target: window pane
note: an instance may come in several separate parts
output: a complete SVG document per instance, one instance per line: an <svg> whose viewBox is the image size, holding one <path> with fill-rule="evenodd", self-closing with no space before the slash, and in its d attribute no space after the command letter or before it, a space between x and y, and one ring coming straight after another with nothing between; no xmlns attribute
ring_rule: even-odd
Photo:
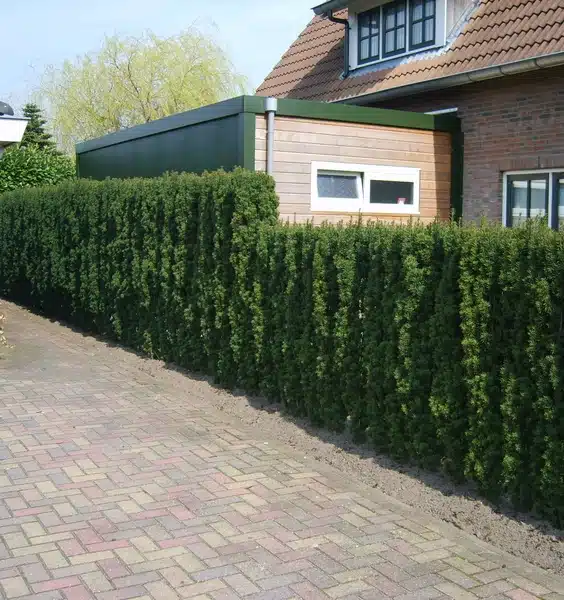
<svg viewBox="0 0 564 600"><path fill-rule="evenodd" d="M425 21L425 42L433 42L434 40L434 21L431 19L429 19Z"/></svg>
<svg viewBox="0 0 564 600"><path fill-rule="evenodd" d="M396 51L395 50L395 31L390 31L392 32L387 32L385 38L385 47L384 51L387 53Z"/></svg>
<svg viewBox="0 0 564 600"><path fill-rule="evenodd" d="M564 228L564 178L559 178L557 182L557 190L558 216L558 223L559 229Z"/></svg>
<svg viewBox="0 0 564 600"><path fill-rule="evenodd" d="M423 17L423 0L415 0L412 4L413 16L413 20L421 20Z"/></svg>
<svg viewBox="0 0 564 600"><path fill-rule="evenodd" d="M372 180L370 183L370 203L375 204L386 204L409 205L413 204L413 182L400 182L392 181Z"/></svg>
<svg viewBox="0 0 564 600"><path fill-rule="evenodd" d="M547 182L544 180L533 180L530 182L531 188L531 203L530 216L531 218L544 217L546 214L547 186Z"/></svg>
<svg viewBox="0 0 564 600"><path fill-rule="evenodd" d="M425 16L429 17L430 16L434 16L435 12L435 0L425 0Z"/></svg>
<svg viewBox="0 0 564 600"><path fill-rule="evenodd" d="M370 57L370 39L366 39L361 41L360 48L360 60L364 60Z"/></svg>
<svg viewBox="0 0 564 600"><path fill-rule="evenodd" d="M527 197L528 181L511 181L511 187L512 207L511 220L513 225L519 225L527 219Z"/></svg>
<svg viewBox="0 0 564 600"><path fill-rule="evenodd" d="M379 56L379 37L380 36L376 35L371 38L371 57L376 58Z"/></svg>
<svg viewBox="0 0 564 600"><path fill-rule="evenodd" d="M318 196L322 198L333 198L354 199L358 199L358 190L357 185L358 175L354 174L348 175L324 173L319 173L317 177Z"/></svg>
<svg viewBox="0 0 564 600"><path fill-rule="evenodd" d="M418 22L420 23L415 23L412 28L411 44L414 45L418 45L422 43L422 36L423 26L422 22Z"/></svg>
<svg viewBox="0 0 564 600"><path fill-rule="evenodd" d="M380 11L379 9L370 13L370 20L372 28L372 33L377 32L379 29L379 25Z"/></svg>
<svg viewBox="0 0 564 600"><path fill-rule="evenodd" d="M393 29L395 26L395 11L393 10L387 10L386 12L385 25L386 29Z"/></svg>
<svg viewBox="0 0 564 600"><path fill-rule="evenodd" d="M360 21L360 36L361 38L365 38L369 36L370 34L370 23L368 19L363 17Z"/></svg>
<svg viewBox="0 0 564 600"><path fill-rule="evenodd" d="M406 48L405 47L405 27L402 27L397 30L396 44L396 48L397 50Z"/></svg>
<svg viewBox="0 0 564 600"><path fill-rule="evenodd" d="M405 8L403 5L398 7L396 14L396 26L406 25L405 24Z"/></svg>

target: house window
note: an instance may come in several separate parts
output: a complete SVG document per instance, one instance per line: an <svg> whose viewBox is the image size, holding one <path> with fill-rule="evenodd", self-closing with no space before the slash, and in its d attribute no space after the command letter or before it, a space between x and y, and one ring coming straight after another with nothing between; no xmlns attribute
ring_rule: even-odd
<svg viewBox="0 0 564 600"><path fill-rule="evenodd" d="M348 200L359 200L362 195L362 190L361 177L360 173L353 173L333 171L324 171L320 170L317 174L317 194L319 198L325 199Z"/></svg>
<svg viewBox="0 0 564 600"><path fill-rule="evenodd" d="M411 33L410 40L410 49L417 49L426 47L435 44L435 28L436 20L435 16L436 10L436 0L411 0L410 29Z"/></svg>
<svg viewBox="0 0 564 600"><path fill-rule="evenodd" d="M412 215L419 214L420 170L416 168L332 163L321 163L313 162L312 167L312 194L311 207L314 212L364 213L377 214Z"/></svg>
<svg viewBox="0 0 564 600"><path fill-rule="evenodd" d="M551 227L558 229L564 228L564 175L563 171L544 170L531 172L509 173L504 176L504 206L503 217L505 226L518 226L530 219L541 218L546 218Z"/></svg>
<svg viewBox="0 0 564 600"><path fill-rule="evenodd" d="M552 221L554 227L558 229L564 229L564 173L559 173L554 176L554 192L555 199L554 206L554 218Z"/></svg>
<svg viewBox="0 0 564 600"><path fill-rule="evenodd" d="M368 11L356 14L356 26L357 48L356 62L360 65L420 50L438 45L437 32L439 28L437 20L440 16L439 11L440 6L444 6L444 0L396 0L381 5Z"/></svg>
<svg viewBox="0 0 564 600"><path fill-rule="evenodd" d="M358 33L359 43L358 53L360 62L366 62L379 59L380 55L380 10L369 11L359 15L359 29Z"/></svg>
<svg viewBox="0 0 564 600"><path fill-rule="evenodd" d="M384 34L383 39L383 56L388 57L404 53L406 49L406 1L395 0L397 1L382 6L382 10L383 30Z"/></svg>

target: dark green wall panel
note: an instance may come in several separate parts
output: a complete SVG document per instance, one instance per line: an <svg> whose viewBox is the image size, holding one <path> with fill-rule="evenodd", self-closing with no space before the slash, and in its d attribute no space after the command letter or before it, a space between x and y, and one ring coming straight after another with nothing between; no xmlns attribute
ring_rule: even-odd
<svg viewBox="0 0 564 600"><path fill-rule="evenodd" d="M81 177L99 179L110 177L120 178L131 177L151 177L158 176L168 171L187 171L197 173L222 168L230 170L237 166L243 166L241 138L244 132L243 121L243 113L220 119L188 126L145 137L135 139L85 152L77 155L77 166Z"/></svg>

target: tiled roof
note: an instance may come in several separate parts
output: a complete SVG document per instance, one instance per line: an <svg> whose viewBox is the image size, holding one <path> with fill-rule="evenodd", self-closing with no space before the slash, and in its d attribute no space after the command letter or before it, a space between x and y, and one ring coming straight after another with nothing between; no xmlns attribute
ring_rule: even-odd
<svg viewBox="0 0 564 600"><path fill-rule="evenodd" d="M259 88L257 93L261 95L328 101L341 100L484 68L502 65L529 58L535 58L564 51L564 0L481 0L456 39L442 52L413 57L396 66L358 74L352 73L347 79L341 79L344 62L344 26L320 17L315 17ZM346 17L346 11L341 11L334 16Z"/></svg>

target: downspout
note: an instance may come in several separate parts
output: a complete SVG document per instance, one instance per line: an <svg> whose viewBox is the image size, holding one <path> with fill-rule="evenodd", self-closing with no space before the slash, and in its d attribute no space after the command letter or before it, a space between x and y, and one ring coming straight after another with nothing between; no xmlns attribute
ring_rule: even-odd
<svg viewBox="0 0 564 600"><path fill-rule="evenodd" d="M267 117L267 161L266 170L267 174L272 175L273 173L274 140L275 124L275 118L278 107L278 102L276 98L268 97L265 101L265 110Z"/></svg>
<svg viewBox="0 0 564 600"><path fill-rule="evenodd" d="M335 17L332 9L326 16L328 20L334 23L343 25L345 26L344 47L344 56L345 54L344 65L343 78L346 79L349 75L350 70L349 61L349 48L350 28L348 19L344 19Z"/></svg>

